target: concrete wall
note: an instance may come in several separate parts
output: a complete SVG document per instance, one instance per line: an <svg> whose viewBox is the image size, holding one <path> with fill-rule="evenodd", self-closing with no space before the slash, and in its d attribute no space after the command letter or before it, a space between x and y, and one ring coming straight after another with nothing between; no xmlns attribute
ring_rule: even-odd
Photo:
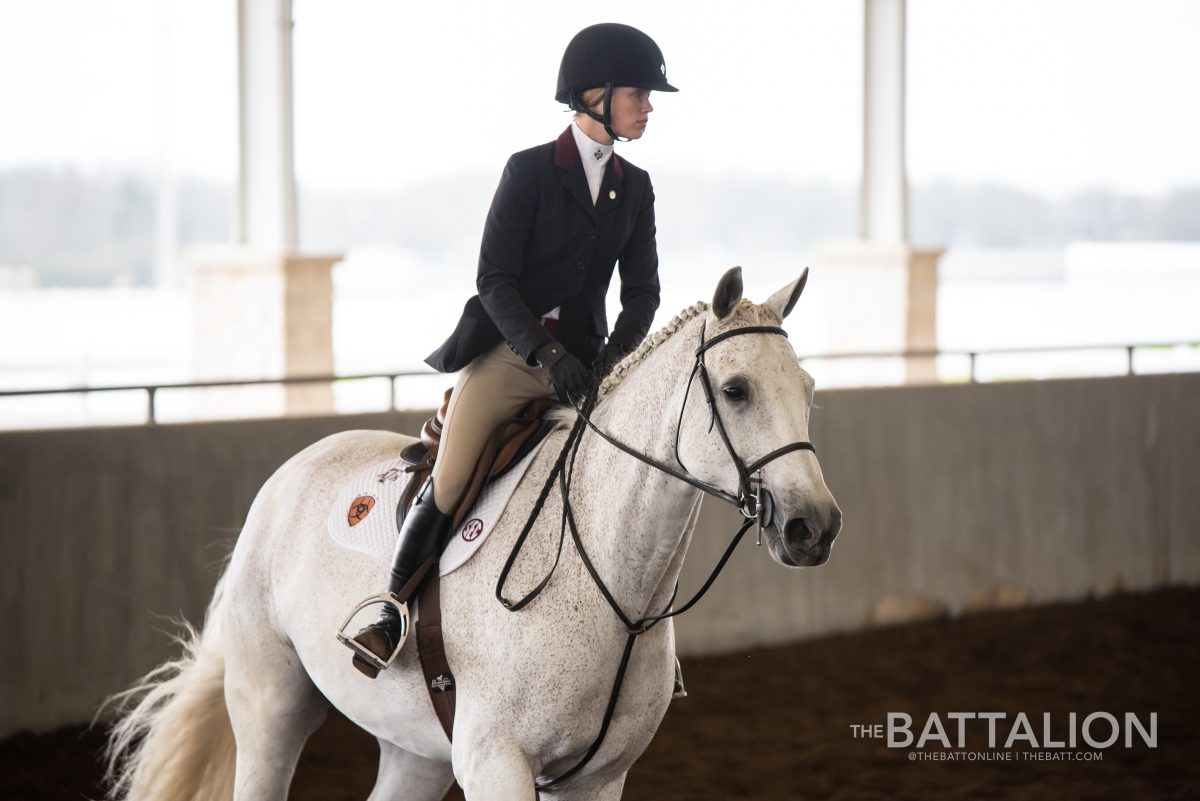
<svg viewBox="0 0 1200 801"><path fill-rule="evenodd" d="M746 541L710 595L678 623L680 651L691 654L726 650L935 614L1200 582L1200 495L1195 467L1200 460L1200 374L965 386L908 387L820 392L812 432L828 481L846 516L830 564L815 570L787 571ZM172 653L162 616L183 615L198 623L222 565L259 485L289 456L325 434L354 427L415 431L424 414L371 415L148 427L0 433L0 736L23 728L46 729L88 718L99 701ZM685 572L683 593L699 585L738 522L725 508L706 503Z"/></svg>
<svg viewBox="0 0 1200 801"><path fill-rule="evenodd" d="M993 384L891 388L818 392L811 433L828 483L844 513L844 525L827 566L790 572L771 561L765 550L743 545L726 573L700 607L677 623L681 650L693 653L784 641L811 634L982 609L1065 600L1200 581L1200 374L1170 375ZM704 513L685 568L694 585L717 559L737 519L714 504Z"/></svg>
<svg viewBox="0 0 1200 801"><path fill-rule="evenodd" d="M199 625L222 567L260 485L289 457L323 436L350 428L390 428L414 432L427 415L413 413L46 431L0 432L0 720L0 736L24 728L40 730L88 719L101 699L119 689L174 652L164 632L175 630L168 618L180 615Z"/></svg>

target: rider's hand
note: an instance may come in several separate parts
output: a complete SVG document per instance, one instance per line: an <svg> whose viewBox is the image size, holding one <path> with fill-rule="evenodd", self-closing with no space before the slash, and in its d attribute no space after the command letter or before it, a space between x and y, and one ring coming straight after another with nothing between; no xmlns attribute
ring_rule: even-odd
<svg viewBox="0 0 1200 801"><path fill-rule="evenodd" d="M598 381L602 381L630 351L623 345L610 342L605 345L592 364L593 373Z"/></svg>
<svg viewBox="0 0 1200 801"><path fill-rule="evenodd" d="M551 340L537 349L533 355L538 364L545 370L561 401L569 405L580 403L585 399L592 386L593 378L592 374L577 358L566 351L562 344L555 340Z"/></svg>

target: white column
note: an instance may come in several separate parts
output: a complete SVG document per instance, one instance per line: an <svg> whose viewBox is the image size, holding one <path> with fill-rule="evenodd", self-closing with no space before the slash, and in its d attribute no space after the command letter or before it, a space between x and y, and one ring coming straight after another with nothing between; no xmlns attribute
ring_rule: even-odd
<svg viewBox="0 0 1200 801"><path fill-rule="evenodd" d="M882 244L894 244L907 242L907 184L905 160L905 78L906 0L865 0L864 17L864 92L863 169L861 191L860 236L866 240Z"/></svg>
<svg viewBox="0 0 1200 801"><path fill-rule="evenodd" d="M192 285L194 329L194 375L203 380L248 379L328 375L334 372L332 344L332 266L342 258L339 254L302 254L297 251L297 223L293 147L292 33L291 0L238 0L239 106L239 178L236 246L192 249L188 255ZM303 414L329 413L333 405L332 387L318 383L205 393L196 410L204 415L237 416L274 413Z"/></svg>
<svg viewBox="0 0 1200 801"><path fill-rule="evenodd" d="M292 37L292 0L238 0L239 62L239 202L237 239L243 244L259 249L290 251L296 249L297 237L293 144Z"/></svg>
<svg viewBox="0 0 1200 801"><path fill-rule="evenodd" d="M827 269L822 291L828 309L825 348L831 352L893 352L933 350L936 346L937 265L941 249L914 249L908 242L907 185L905 158L905 116L906 0L864 0L863 160L860 205L859 241L827 243L818 251L816 262ZM936 363L930 358L906 360L850 361L828 365L825 375L836 381L875 383L936 381Z"/></svg>
<svg viewBox="0 0 1200 801"><path fill-rule="evenodd" d="M157 48L158 72L157 81L158 129L158 149L155 180L156 204L154 285L159 288L173 288L182 284L182 272L180 268L178 222L178 186L175 166L178 160L176 132L174 128L171 98L174 79L171 57L174 37L173 3L163 2L157 6L158 27Z"/></svg>
<svg viewBox="0 0 1200 801"><path fill-rule="evenodd" d="M332 346L332 266L342 258L336 254L283 255L280 251L256 251L243 247L190 248L187 255L192 281L194 346L193 373L198 380L227 380L330 375L333 371ZM268 414L325 414L333 409L332 387L325 382L253 389L211 390L192 406L200 416L235 417Z"/></svg>

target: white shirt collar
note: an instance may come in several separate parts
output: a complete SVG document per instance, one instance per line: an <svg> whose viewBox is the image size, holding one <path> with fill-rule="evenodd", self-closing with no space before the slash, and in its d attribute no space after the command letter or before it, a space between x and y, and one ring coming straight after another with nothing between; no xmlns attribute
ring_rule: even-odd
<svg viewBox="0 0 1200 801"><path fill-rule="evenodd" d="M593 141L579 126L575 120L570 126L580 153L584 172L593 204L597 201L606 166L613 153L613 144L603 144Z"/></svg>
<svg viewBox="0 0 1200 801"><path fill-rule="evenodd" d="M594 141L581 129L577 121L573 121L571 127L574 137L582 159L585 165L604 167L613 152L613 144L602 144Z"/></svg>

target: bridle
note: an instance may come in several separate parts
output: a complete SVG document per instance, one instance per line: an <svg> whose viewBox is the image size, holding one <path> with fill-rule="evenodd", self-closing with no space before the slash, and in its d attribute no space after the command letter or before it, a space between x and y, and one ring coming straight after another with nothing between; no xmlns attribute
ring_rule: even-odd
<svg viewBox="0 0 1200 801"><path fill-rule="evenodd" d="M495 596L506 609L515 612L531 603L548 584L560 561L566 528L570 530L574 544L583 564L607 603L625 627L628 637L599 733L581 760L557 778L534 784L539 793L559 785L580 771L598 751L608 730L636 638L663 620L682 614L694 606L713 584L748 529L757 522L760 530L772 524L773 502L769 493L762 486L762 471L768 464L789 453L801 450L816 452L811 442L799 441L783 446L748 464L736 453L720 414L706 368L705 355L712 347L735 336L757 334L789 336L783 328L776 326L748 326L729 330L706 340L706 320L702 325L693 368L689 377L679 415L674 442L675 460L683 467L678 451L680 432L692 384L699 374L712 417L708 431L715 425L737 472L738 488L736 495L693 477L647 455L618 440L597 427L589 417L599 391L595 385L581 406L575 423L498 578ZM584 431L589 428L614 447L663 472L737 508L745 519L707 579L693 597L680 608L672 610L678 593L678 583L662 613L632 619L620 606L595 568L583 545L569 500L569 493L575 458ZM557 553L549 572L528 594L515 602L503 597L504 586L557 478L560 486L563 509Z"/></svg>
<svg viewBox="0 0 1200 801"><path fill-rule="evenodd" d="M759 520L761 528L771 524L770 516L763 520L764 513L769 514L773 505L768 501L765 507L763 501L770 493L761 492L761 478L753 478L753 473L760 473L767 464L793 451L804 450L815 452L815 447L809 441L799 441L780 447L748 465L735 450L717 406L709 378L704 356L707 351L717 344L735 336L749 334L788 335L783 328L775 326L750 326L729 330L705 341L706 322L702 325L700 343L694 352L695 362L687 384L677 423L674 444L675 460L686 470L678 451L683 419L692 384L699 373L711 414L709 432L715 425L737 472L738 478L738 492L736 496L711 484L698 480L686 472L681 472L638 451L612 437L598 428L581 409L581 414L587 426L615 447L663 472L737 508L745 518Z"/></svg>

